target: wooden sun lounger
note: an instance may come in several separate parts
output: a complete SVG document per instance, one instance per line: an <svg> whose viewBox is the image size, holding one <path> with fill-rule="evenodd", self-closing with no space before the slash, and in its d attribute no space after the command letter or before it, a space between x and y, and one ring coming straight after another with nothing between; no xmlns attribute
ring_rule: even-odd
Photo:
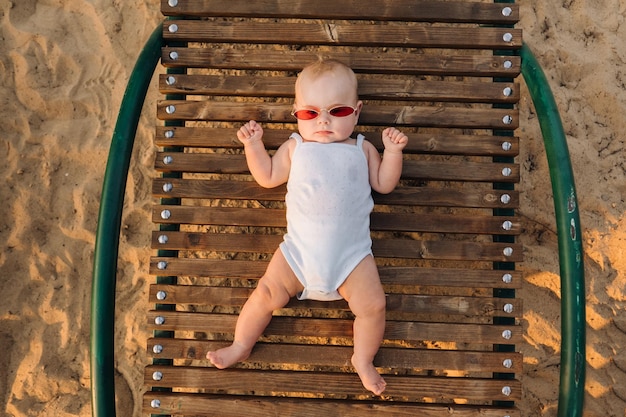
<svg viewBox="0 0 626 417"><path fill-rule="evenodd" d="M515 160L520 142L512 133L518 124L519 85L513 81L520 71L520 59L509 53L522 45L522 31L510 27L517 19L517 7L489 3L389 2L295 2L181 1L177 4L163 0L162 11L172 18L164 23L162 64L171 71L160 77L160 90L168 97L159 103L157 114L166 124L157 128L155 140L159 150L154 168L163 175L154 181L153 195L163 200L153 208L153 219L161 228L153 233L153 248L160 252L151 261L151 273L159 276L149 292L156 308L148 314L147 324L156 333L147 346L156 362L144 370L148 388L143 401L146 413L231 416L254 415L306 416L331 415L457 415L518 416L514 403L520 400L522 359L514 345L521 342L521 301L514 296L522 281L513 264L522 260L522 247L514 241L521 228L514 212L520 201L514 186L521 173ZM365 106L357 129L380 148L380 132L384 126L398 126L410 135L400 187L389 195L374 196L377 204L371 219L373 247L387 295L387 323L384 343L375 362L390 386L380 399L367 393L350 365L352 321L346 302L293 301L277 313L250 358L243 365L224 371L210 367L205 354L232 341L236 316L281 240L285 225L284 188L264 189L251 180L235 131L241 123L253 118L264 125L266 146L275 150L295 129L292 108L294 76L304 65L321 57L340 59L357 72Z"/></svg>
<svg viewBox="0 0 626 417"><path fill-rule="evenodd" d="M156 277L148 294L155 308L147 313L146 326L155 333L146 346L154 362L145 368L144 413L153 415L254 416L447 416L520 417L522 363L522 301L515 295L523 280L515 265L523 260L523 249L517 238L523 229L516 214L521 199L515 185L520 181L518 117L521 30L513 27L520 17L516 4L469 1L334 1L162 0L164 42L161 59L168 72L159 76L159 87L165 98L158 103L155 142L158 149L155 166L153 222L151 272ZM387 297L387 322L384 342L374 363L389 384L380 398L365 390L351 365L352 316L345 302L292 301L277 313L248 360L228 370L215 370L205 358L206 352L230 344L238 314L285 233L285 187L262 189L249 175L242 147L235 134L241 123L253 119L264 125L266 146L273 151L297 128L291 114L295 76L303 66L320 58L335 58L354 68L359 80L359 94L365 105L356 130L382 150L380 131L394 125L409 135L401 181L394 193L374 196L376 205L371 217L373 248Z"/></svg>

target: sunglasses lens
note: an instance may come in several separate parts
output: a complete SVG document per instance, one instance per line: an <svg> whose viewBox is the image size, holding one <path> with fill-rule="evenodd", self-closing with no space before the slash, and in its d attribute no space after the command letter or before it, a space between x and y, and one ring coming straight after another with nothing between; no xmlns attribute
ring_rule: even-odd
<svg viewBox="0 0 626 417"><path fill-rule="evenodd" d="M340 107L336 107L329 110L329 114L335 117L345 117L353 114L356 110L351 107L347 106L338 106Z"/></svg>
<svg viewBox="0 0 626 417"><path fill-rule="evenodd" d="M306 110L299 110L294 112L293 114L297 119L302 120L310 120L315 119L318 115L319 114L317 111L309 109L304 109Z"/></svg>

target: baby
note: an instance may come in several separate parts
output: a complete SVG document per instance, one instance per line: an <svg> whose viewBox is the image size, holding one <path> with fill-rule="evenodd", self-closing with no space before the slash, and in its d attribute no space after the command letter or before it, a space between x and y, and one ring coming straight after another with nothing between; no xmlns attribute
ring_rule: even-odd
<svg viewBox="0 0 626 417"><path fill-rule="evenodd" d="M402 152L408 141L407 136L394 128L386 128L381 135L385 149L382 159L376 148L360 135L355 139L351 137L363 105L357 95L357 80L352 70L338 61L324 60L305 67L296 79L294 109L292 113L297 119L299 134L294 134L270 157L262 143L263 129L254 121L247 122L236 134L244 146L248 166L255 180L263 187L272 188L287 182L287 234L272 258L264 275L243 307L236 325L234 341L230 346L207 354L207 358L218 368L223 369L246 359L271 319L273 311L286 305L292 297L327 301L345 299L355 317L353 328L354 350L351 361L365 388L378 396L386 389L386 383L372 363L382 341L385 327L385 296L371 249L369 218L373 206L371 188L380 193L390 193L398 183L402 168Z"/></svg>

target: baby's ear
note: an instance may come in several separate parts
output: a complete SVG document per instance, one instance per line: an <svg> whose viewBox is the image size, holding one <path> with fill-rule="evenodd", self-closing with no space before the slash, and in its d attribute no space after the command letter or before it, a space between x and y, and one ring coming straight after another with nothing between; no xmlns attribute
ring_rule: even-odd
<svg viewBox="0 0 626 417"><path fill-rule="evenodd" d="M363 102L360 100L357 102L355 115L356 115L355 125L358 124L359 117L363 106Z"/></svg>

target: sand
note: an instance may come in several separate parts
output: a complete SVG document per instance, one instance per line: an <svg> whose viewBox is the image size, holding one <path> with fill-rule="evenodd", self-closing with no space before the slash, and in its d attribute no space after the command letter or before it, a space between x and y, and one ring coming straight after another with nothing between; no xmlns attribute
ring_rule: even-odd
<svg viewBox="0 0 626 417"><path fill-rule="evenodd" d="M160 21L159 0L0 0L0 106L4 113L0 147L4 155L0 163L1 194L0 227L0 416L90 416L89 323L92 260L99 198L110 139L125 85L143 43ZM626 402L626 207L626 164L623 153L626 115L626 4L617 0L565 0L557 2L530 0L521 2L524 37L535 52L550 81L563 118L575 174L583 229L587 287L587 373L585 416L625 416ZM520 159L523 177L521 217L530 233L523 241L526 247L523 325L526 330L525 342L518 348L525 354L523 416L555 416L558 396L560 337L559 284L556 233L546 159L534 110L525 90L520 106L523 126L518 133L529 146ZM140 316L146 297L148 238L136 232L149 228L149 179L154 150L149 140L154 126L155 81L142 115L128 187L121 243L120 273L126 278L118 284L118 354L116 368L120 416L139 416L146 333L132 315Z"/></svg>

